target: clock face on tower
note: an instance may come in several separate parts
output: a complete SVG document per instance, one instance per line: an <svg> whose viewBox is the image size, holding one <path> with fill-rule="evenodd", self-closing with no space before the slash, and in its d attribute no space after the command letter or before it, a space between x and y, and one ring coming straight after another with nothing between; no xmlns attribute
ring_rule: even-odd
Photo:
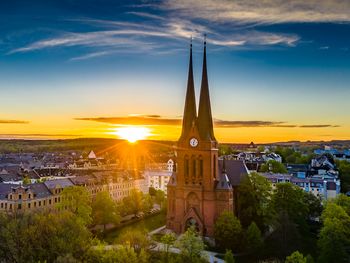
<svg viewBox="0 0 350 263"><path fill-rule="evenodd" d="M198 140L195 138L191 138L189 142L191 147L196 147L198 144Z"/></svg>

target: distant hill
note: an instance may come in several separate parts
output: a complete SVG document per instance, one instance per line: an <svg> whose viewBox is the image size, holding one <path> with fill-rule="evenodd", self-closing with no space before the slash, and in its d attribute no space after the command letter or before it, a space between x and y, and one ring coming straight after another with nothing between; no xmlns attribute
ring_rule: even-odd
<svg viewBox="0 0 350 263"><path fill-rule="evenodd" d="M35 152L78 151L88 151L92 150L97 151L104 151L108 149L111 151L116 150L123 145L129 145L129 143L123 140L118 139L98 138L79 138L77 139L69 139L47 140L35 140L13 139L10 140L6 139L0 140L0 153L7 153L30 152L35 153ZM147 146L148 151L169 151L174 144L174 142L168 141L160 141L144 140L146 141L140 141L130 146L140 147Z"/></svg>

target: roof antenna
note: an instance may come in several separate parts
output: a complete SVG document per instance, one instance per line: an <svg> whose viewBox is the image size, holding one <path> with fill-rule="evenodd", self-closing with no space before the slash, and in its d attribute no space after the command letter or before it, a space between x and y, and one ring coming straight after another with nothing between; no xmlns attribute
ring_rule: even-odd
<svg viewBox="0 0 350 263"><path fill-rule="evenodd" d="M205 32L204 37L204 45L206 45L207 35Z"/></svg>

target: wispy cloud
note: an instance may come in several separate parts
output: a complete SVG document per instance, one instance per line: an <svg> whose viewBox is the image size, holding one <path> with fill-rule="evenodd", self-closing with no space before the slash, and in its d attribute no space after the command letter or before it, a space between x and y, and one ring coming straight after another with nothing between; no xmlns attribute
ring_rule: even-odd
<svg viewBox="0 0 350 263"><path fill-rule="evenodd" d="M193 17L218 22L257 23L272 24L277 23L300 22L350 22L350 2L342 0L310 0L306 1L302 0L266 0L262 1L250 0L239 1L223 0L164 0L161 8L173 11L185 17Z"/></svg>
<svg viewBox="0 0 350 263"><path fill-rule="evenodd" d="M340 125L336 125L324 124L312 124L310 125L302 125L299 127L304 128L336 128L340 127Z"/></svg>
<svg viewBox="0 0 350 263"><path fill-rule="evenodd" d="M0 119L0 124L28 124L29 122L30 121L18 120L8 120Z"/></svg>
<svg viewBox="0 0 350 263"><path fill-rule="evenodd" d="M167 54L170 49L178 50L180 46L183 47L184 41L188 42L189 38L202 39L204 33L208 33L208 41L211 45L230 48L240 46L256 46L277 45L294 46L299 40L298 35L257 31L253 29L241 31L233 30L220 31L213 24L207 23L196 22L186 19L170 16L162 16L149 13L132 11L127 13L131 16L139 16L147 19L141 21L120 21L96 19L66 19L65 21L76 23L83 23L92 28L83 32L64 32L54 37L39 40L11 50L7 54L22 53L45 49L61 47L88 47L90 51L80 56L71 58L74 61L84 60L98 57L113 53L117 50L122 50L125 52L132 50L145 50L152 51L159 54Z"/></svg>
<svg viewBox="0 0 350 263"><path fill-rule="evenodd" d="M86 121L92 121L105 123L119 125L164 125L177 126L181 125L182 121L181 117L175 118L163 117L159 115L130 115L132 116L112 117L91 117L75 118L75 120ZM214 119L214 123L215 127L220 128L231 128L254 127L265 127L288 128L323 128L340 127L339 125L321 124L303 125L291 124L286 122L280 121L266 121L258 120L246 121L228 120L224 120Z"/></svg>

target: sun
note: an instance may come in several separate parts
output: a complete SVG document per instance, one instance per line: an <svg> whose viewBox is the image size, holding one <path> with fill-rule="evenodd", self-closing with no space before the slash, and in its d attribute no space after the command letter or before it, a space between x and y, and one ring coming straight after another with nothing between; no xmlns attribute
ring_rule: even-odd
<svg viewBox="0 0 350 263"><path fill-rule="evenodd" d="M151 135L150 130L150 129L146 127L130 126L126 126L128 127L124 127L116 128L114 133L113 134L117 135L119 138L124 139L130 142L130 143L134 143L139 140L143 140L150 136Z"/></svg>

